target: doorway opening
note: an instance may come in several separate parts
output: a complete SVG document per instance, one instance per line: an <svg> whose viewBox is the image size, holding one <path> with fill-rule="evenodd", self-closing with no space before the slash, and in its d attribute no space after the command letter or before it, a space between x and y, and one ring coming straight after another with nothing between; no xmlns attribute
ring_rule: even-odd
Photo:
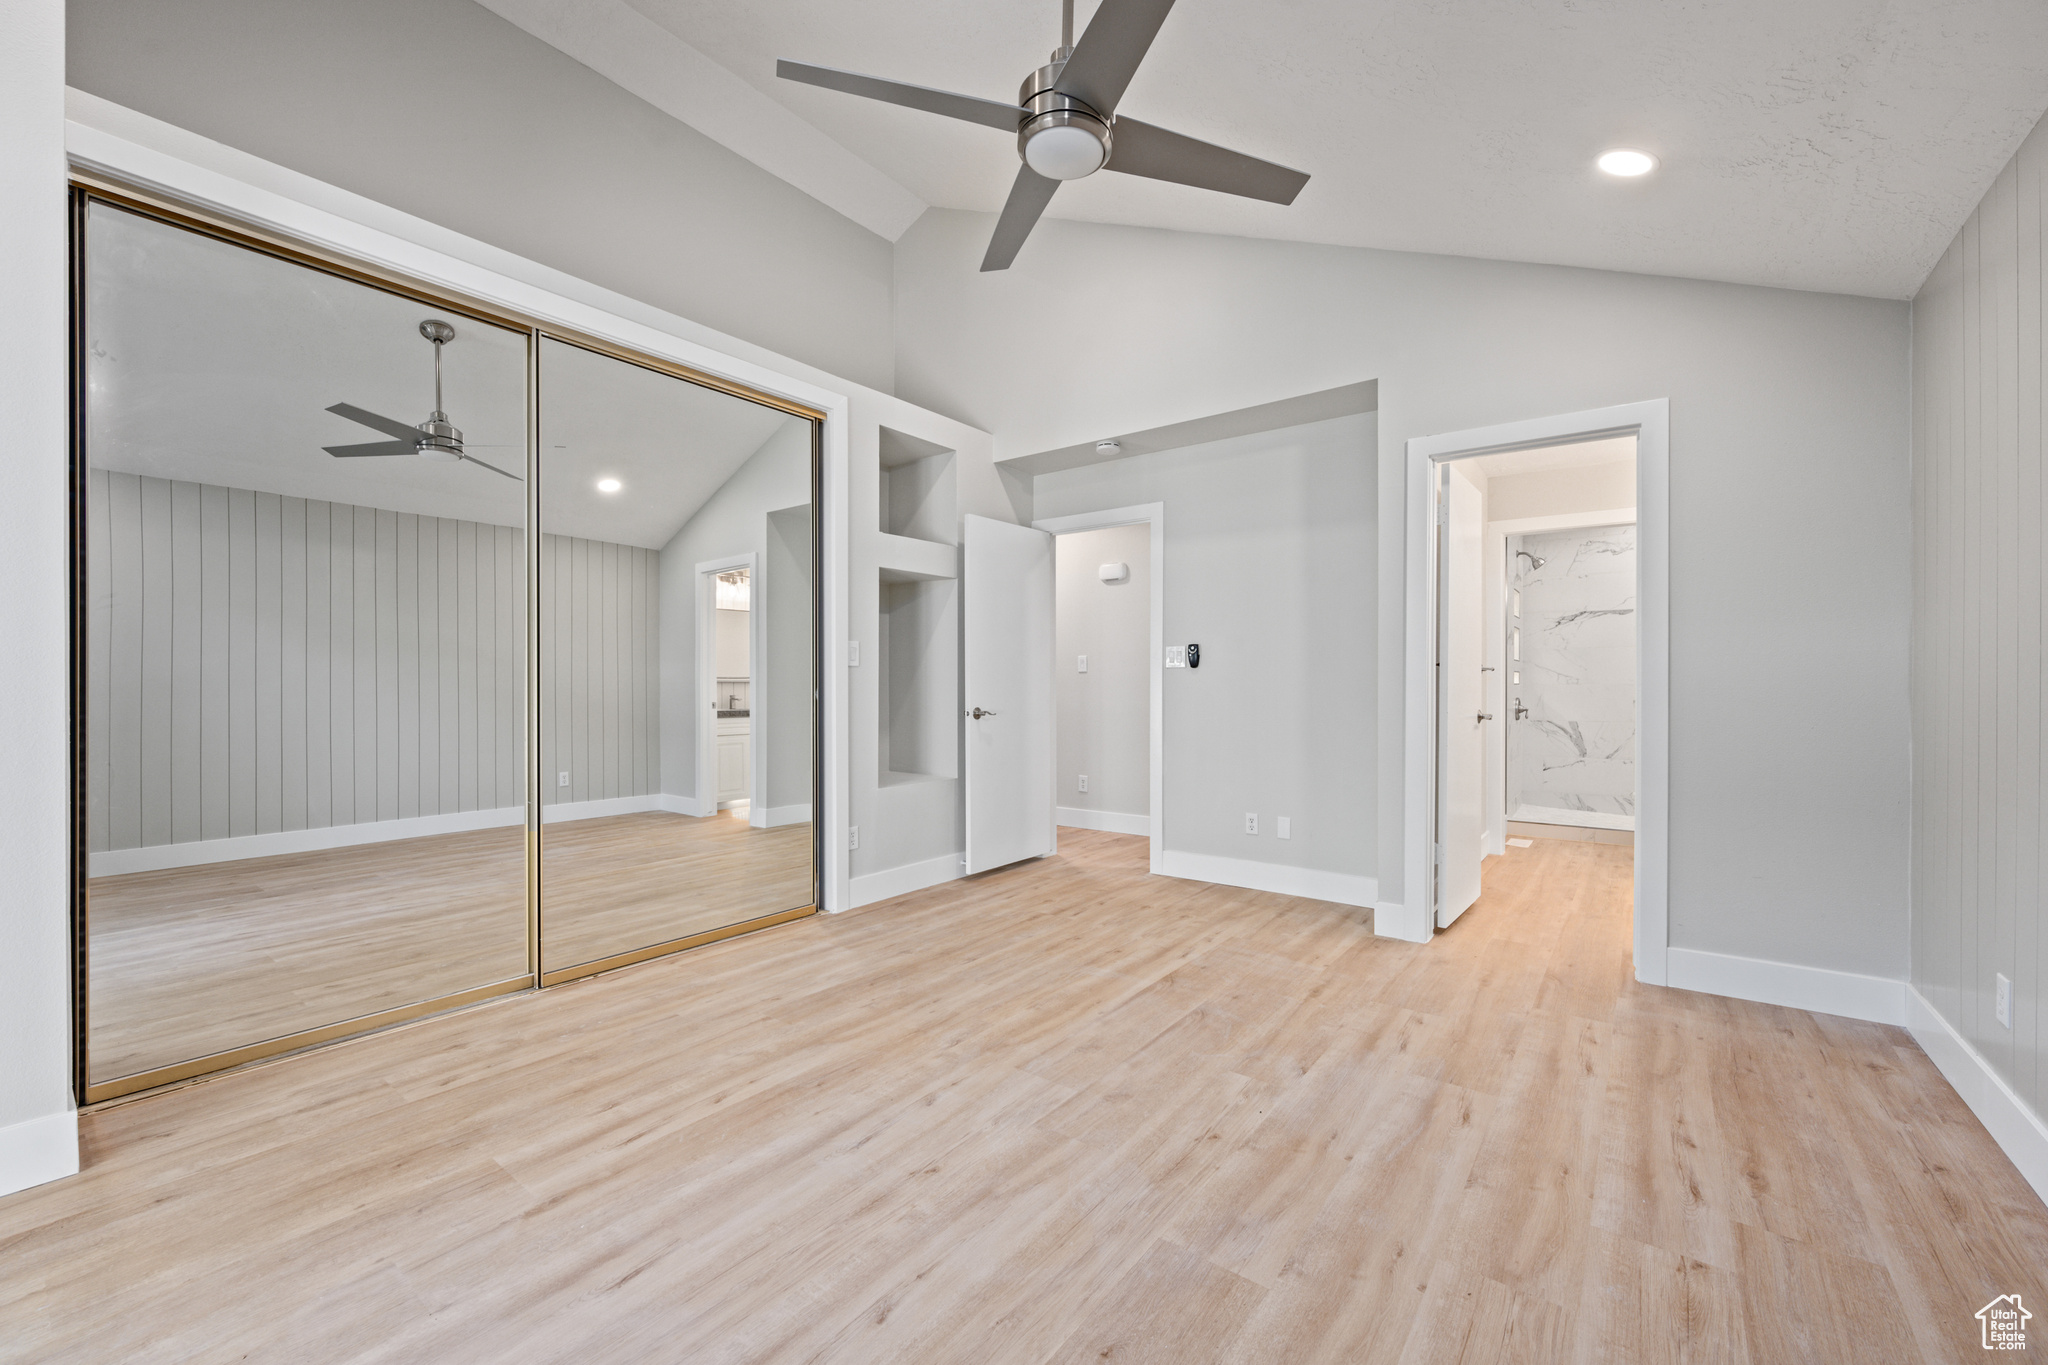
<svg viewBox="0 0 2048 1365"><path fill-rule="evenodd" d="M1634 939L1638 979L1662 982L1666 957L1667 507L1665 403L1654 402L1412 441L1408 444L1411 506L1422 513L1422 534L1410 540L1406 892L1419 939L1447 927L1484 895L1486 860L1527 849L1534 838L1634 844Z"/></svg>
<svg viewBox="0 0 2048 1365"><path fill-rule="evenodd" d="M1037 521L1034 526L1053 535L1055 550L1056 819L1058 826L1146 836L1149 842L1151 871L1160 872L1163 846L1163 504L1149 504Z"/></svg>

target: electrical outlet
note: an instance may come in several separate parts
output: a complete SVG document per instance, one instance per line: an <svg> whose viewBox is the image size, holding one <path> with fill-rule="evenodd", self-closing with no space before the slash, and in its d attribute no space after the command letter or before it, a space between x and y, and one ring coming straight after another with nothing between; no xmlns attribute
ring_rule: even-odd
<svg viewBox="0 0 2048 1365"><path fill-rule="evenodd" d="M860 666L860 642L856 640L849 640L847 644L847 666L851 667Z"/></svg>
<svg viewBox="0 0 2048 1365"><path fill-rule="evenodd" d="M1275 825L1276 838L1284 840L1291 839L1291 817L1277 815Z"/></svg>
<svg viewBox="0 0 2048 1365"><path fill-rule="evenodd" d="M1257 814L1252 812L1246 812L1244 818L1244 832L1248 835L1257 835L1259 831L1259 818Z"/></svg>
<svg viewBox="0 0 2048 1365"><path fill-rule="evenodd" d="M1995 1014L1998 1022L2009 1030L2012 1026L2012 983L2010 978L2000 972L1996 975L1995 998Z"/></svg>
<svg viewBox="0 0 2048 1365"><path fill-rule="evenodd" d="M1088 656L1084 654L1078 656L1077 672L1085 674L1088 670Z"/></svg>
<svg viewBox="0 0 2048 1365"><path fill-rule="evenodd" d="M1078 776L1078 791L1086 794L1089 790L1089 779L1087 775L1083 774Z"/></svg>
<svg viewBox="0 0 2048 1365"><path fill-rule="evenodd" d="M848 846L849 850L857 850L859 847L859 832L857 824L856 826L849 826L849 839Z"/></svg>
<svg viewBox="0 0 2048 1365"><path fill-rule="evenodd" d="M566 788L570 786L570 773L567 771L563 771L558 774L558 788Z"/></svg>

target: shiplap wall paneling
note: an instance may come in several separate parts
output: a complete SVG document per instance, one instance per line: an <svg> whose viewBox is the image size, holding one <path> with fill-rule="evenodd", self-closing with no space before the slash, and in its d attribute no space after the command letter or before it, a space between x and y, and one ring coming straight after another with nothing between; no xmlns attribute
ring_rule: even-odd
<svg viewBox="0 0 2048 1365"><path fill-rule="evenodd" d="M523 802L524 561L521 530L92 469L88 483L88 807L90 847L101 851L516 806Z"/></svg>
<svg viewBox="0 0 2048 1365"><path fill-rule="evenodd" d="M566 536L543 535L541 633L543 796L547 804L648 795L658 792L659 553L641 548ZM563 771L571 776L567 788L558 784Z"/></svg>
<svg viewBox="0 0 2048 1365"><path fill-rule="evenodd" d="M2037 129L1992 187L1915 300L1915 525L1913 975L1915 985L2038 1114L2048 1103L2040 992L2044 973L2042 819L2043 532L2048 529L2042 475L2044 189L2048 189L2048 139ZM1995 978L2001 971L2014 982L2011 1026L1995 1017Z"/></svg>

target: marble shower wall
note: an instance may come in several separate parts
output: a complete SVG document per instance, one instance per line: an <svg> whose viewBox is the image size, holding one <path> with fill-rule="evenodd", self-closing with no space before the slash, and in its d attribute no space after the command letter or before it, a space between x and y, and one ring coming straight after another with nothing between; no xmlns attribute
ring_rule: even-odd
<svg viewBox="0 0 2048 1365"><path fill-rule="evenodd" d="M1508 805L1511 819L1632 830L1635 810L1636 754L1635 642L1636 528L1630 525L1509 536L1509 656ZM1537 569L1518 550L1545 561ZM1517 719L1516 700L1528 713ZM1519 659L1513 635L1519 628Z"/></svg>

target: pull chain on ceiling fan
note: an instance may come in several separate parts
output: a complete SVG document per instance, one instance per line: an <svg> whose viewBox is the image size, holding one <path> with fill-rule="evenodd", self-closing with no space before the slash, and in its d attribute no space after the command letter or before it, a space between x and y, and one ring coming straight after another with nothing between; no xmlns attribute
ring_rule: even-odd
<svg viewBox="0 0 2048 1365"><path fill-rule="evenodd" d="M434 347L434 409L426 421L413 426L346 403L336 403L325 410L386 434L391 440L322 448L330 455L339 458L409 455L444 462L466 461L519 482L522 477L467 453L462 432L451 424L443 409L442 348L457 335L452 325L443 320L430 318L419 323L419 332Z"/></svg>
<svg viewBox="0 0 2048 1365"><path fill-rule="evenodd" d="M1103 169L1290 205L1309 179L1307 174L1116 114L1116 108L1172 6L1174 0L1103 0L1077 45L1073 38L1073 0L1062 0L1062 43L1049 62L1024 80L1016 105L783 59L777 62L777 76L1016 133L1022 162L980 269L984 272L1008 268L1063 180L1078 179Z"/></svg>

